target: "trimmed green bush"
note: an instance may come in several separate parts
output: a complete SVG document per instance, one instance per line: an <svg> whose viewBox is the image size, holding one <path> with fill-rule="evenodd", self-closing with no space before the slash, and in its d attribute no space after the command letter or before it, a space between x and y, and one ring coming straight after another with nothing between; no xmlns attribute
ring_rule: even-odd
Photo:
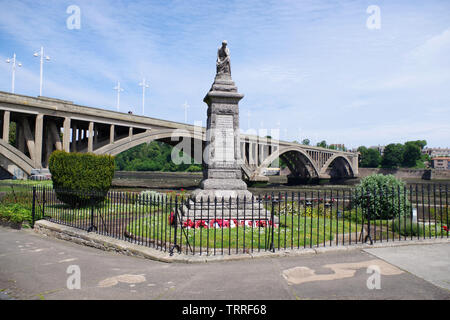
<svg viewBox="0 0 450 320"><path fill-rule="evenodd" d="M391 219L399 216L409 216L411 206L408 198L408 194L405 190L405 183L391 175L373 174L373 175L366 177L361 180L360 184L356 186L354 199L354 203L362 207L366 219L369 214L371 219Z"/></svg>
<svg viewBox="0 0 450 320"><path fill-rule="evenodd" d="M59 200L73 207L96 204L103 201L111 185L114 174L115 164L114 157L109 155L97 155L90 153L69 153L62 151L54 151L51 155L49 161L49 169L52 175L53 187Z"/></svg>

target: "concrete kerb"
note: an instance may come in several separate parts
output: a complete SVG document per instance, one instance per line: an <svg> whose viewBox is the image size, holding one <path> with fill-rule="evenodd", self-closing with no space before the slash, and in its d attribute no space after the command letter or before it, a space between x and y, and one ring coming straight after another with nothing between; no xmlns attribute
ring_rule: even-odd
<svg viewBox="0 0 450 320"><path fill-rule="evenodd" d="M85 231L71 227L54 223L46 220L40 220L35 222L34 231L39 234L46 236L68 241L106 251L110 251L132 256L168 263L203 263L246 260L252 259L290 257L319 254L331 252L343 252L351 250L359 250L371 248L393 247L397 246L414 245L426 245L440 243L450 243L450 238L423 239L417 240L406 240L374 243L373 245L360 243L356 244L335 246L336 247L324 247L293 249L289 249L272 252L265 251L261 252L235 254L213 255L188 255L175 253L173 256L169 256L168 252L164 252L157 249L151 248L106 236L94 233L89 233Z"/></svg>

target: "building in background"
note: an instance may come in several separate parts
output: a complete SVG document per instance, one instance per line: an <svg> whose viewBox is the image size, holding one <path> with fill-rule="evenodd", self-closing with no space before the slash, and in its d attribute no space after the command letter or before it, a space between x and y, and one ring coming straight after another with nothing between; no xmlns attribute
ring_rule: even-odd
<svg viewBox="0 0 450 320"><path fill-rule="evenodd" d="M436 157L450 157L450 148L424 148L422 151L423 154L428 154L431 158Z"/></svg>
<svg viewBox="0 0 450 320"><path fill-rule="evenodd" d="M432 157L431 162L432 169L433 168L439 170L450 170L450 157L448 156L446 157Z"/></svg>

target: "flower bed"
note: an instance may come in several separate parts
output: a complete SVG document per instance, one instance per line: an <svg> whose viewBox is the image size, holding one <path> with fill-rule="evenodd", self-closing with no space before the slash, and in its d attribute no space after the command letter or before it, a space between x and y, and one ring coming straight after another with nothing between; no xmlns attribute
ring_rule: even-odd
<svg viewBox="0 0 450 320"><path fill-rule="evenodd" d="M191 219L187 219L183 224L183 227L188 229L195 228L217 228L215 229L224 228L234 228L237 226L258 227L263 227L274 226L274 228L277 228L277 224L273 224L270 220L266 221L267 220L248 220L226 219L220 219L202 220L198 220L192 221Z"/></svg>

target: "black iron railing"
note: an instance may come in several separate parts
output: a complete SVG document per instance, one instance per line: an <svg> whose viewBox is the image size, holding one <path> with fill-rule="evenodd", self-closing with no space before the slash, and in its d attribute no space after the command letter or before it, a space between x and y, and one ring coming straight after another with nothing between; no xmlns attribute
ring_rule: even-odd
<svg viewBox="0 0 450 320"><path fill-rule="evenodd" d="M321 247L392 241L448 237L448 185L412 185L402 188L358 191L354 189L342 189L303 190L293 193L273 193L235 200L225 198L203 199L196 201L185 194L169 194L110 191L106 193L65 190L55 190L50 187L0 185L0 198L3 205L16 201L31 210L31 220L45 219L57 223L150 247L172 254L176 252L191 255L220 255Z"/></svg>

